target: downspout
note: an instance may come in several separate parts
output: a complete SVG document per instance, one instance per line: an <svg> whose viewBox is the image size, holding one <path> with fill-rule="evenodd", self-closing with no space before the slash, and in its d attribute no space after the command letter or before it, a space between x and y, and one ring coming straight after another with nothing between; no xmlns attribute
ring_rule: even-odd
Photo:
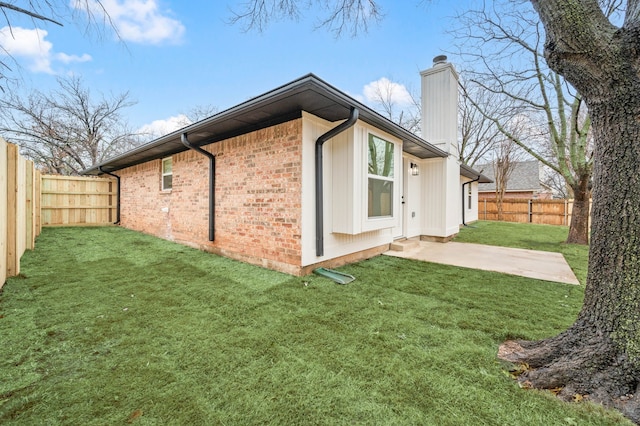
<svg viewBox="0 0 640 426"><path fill-rule="evenodd" d="M121 209L120 202L120 193L121 185L120 178L119 176L107 171L103 170L102 166L98 166L98 170L103 173L112 176L116 178L117 183L116 216L116 221L112 224L116 225L120 223L120 213Z"/></svg>
<svg viewBox="0 0 640 426"><path fill-rule="evenodd" d="M465 185L474 183L473 182L479 181L481 176L479 174L478 177L470 181L462 183L462 222L463 226L468 226L465 221Z"/></svg>
<svg viewBox="0 0 640 426"><path fill-rule="evenodd" d="M353 126L356 122L360 113L357 108L351 107L349 118L344 122L328 131L322 135L316 140L315 149L315 185L316 207L316 256L320 257L324 255L324 238L323 240L324 230L323 201L323 152L322 148L324 143L331 138Z"/></svg>
<svg viewBox="0 0 640 426"><path fill-rule="evenodd" d="M188 140L186 132L181 135L181 142L187 147L202 154L209 158L209 241L214 241L215 233L214 219L215 215L215 198L214 200L215 192L215 156L199 147L200 146L192 145Z"/></svg>

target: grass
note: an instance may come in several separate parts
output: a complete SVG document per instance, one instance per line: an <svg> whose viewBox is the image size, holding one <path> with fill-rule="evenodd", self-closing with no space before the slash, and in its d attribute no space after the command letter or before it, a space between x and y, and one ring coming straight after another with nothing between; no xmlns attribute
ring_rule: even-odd
<svg viewBox="0 0 640 426"><path fill-rule="evenodd" d="M537 224L528 224L488 221L479 221L468 227L462 228L454 241L492 245L562 253L578 279L584 286L586 282L588 254L588 246L565 243L569 227Z"/></svg>
<svg viewBox="0 0 640 426"><path fill-rule="evenodd" d="M9 280L0 294L0 424L168 424L213 425L217 424L544 425L613 425L628 424L621 416L587 403L564 404L547 392L521 390L507 374L508 365L495 359L498 345L507 338L537 339L557 333L571 324L581 304L583 288L383 256L340 268L358 279L345 287L318 276L294 277L229 260L120 228L102 228L46 228L38 240L36 249L23 257L23 275Z"/></svg>

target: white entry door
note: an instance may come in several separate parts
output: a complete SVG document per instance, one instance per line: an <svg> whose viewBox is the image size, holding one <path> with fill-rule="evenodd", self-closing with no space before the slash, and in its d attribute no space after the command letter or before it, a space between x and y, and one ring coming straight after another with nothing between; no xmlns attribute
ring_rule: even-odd
<svg viewBox="0 0 640 426"><path fill-rule="evenodd" d="M407 181L408 165L409 163L407 159L403 157L402 162L402 172L400 176L399 188L401 192L400 197L400 205L398 215L399 220L397 226L393 228L393 238L398 239L402 238L406 236L405 227L406 222L405 217L407 209L406 210L407 201L406 199L407 195Z"/></svg>

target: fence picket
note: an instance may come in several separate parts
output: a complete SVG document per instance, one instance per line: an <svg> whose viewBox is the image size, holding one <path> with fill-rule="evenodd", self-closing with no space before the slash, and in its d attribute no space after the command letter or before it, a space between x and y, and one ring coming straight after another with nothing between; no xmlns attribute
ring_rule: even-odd
<svg viewBox="0 0 640 426"><path fill-rule="evenodd" d="M573 200L547 200L525 199L503 199L503 217L502 221L512 222L560 225L568 226L571 220L573 204ZM495 221L499 220L498 215L497 203L495 199L487 198L478 201L478 210L484 210L484 220L491 220Z"/></svg>
<svg viewBox="0 0 640 426"><path fill-rule="evenodd" d="M42 226L49 226L107 225L113 223L113 219L116 215L116 207L117 192L113 192L114 182L112 178L42 175L42 183L41 187L42 195L41 204Z"/></svg>

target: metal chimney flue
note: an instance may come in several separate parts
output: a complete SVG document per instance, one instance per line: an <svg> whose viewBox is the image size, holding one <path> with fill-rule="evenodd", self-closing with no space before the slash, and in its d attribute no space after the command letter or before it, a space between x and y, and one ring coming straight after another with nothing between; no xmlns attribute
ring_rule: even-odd
<svg viewBox="0 0 640 426"><path fill-rule="evenodd" d="M434 67L442 64L446 64L447 62L447 56L445 55L439 55L433 58L433 65Z"/></svg>

